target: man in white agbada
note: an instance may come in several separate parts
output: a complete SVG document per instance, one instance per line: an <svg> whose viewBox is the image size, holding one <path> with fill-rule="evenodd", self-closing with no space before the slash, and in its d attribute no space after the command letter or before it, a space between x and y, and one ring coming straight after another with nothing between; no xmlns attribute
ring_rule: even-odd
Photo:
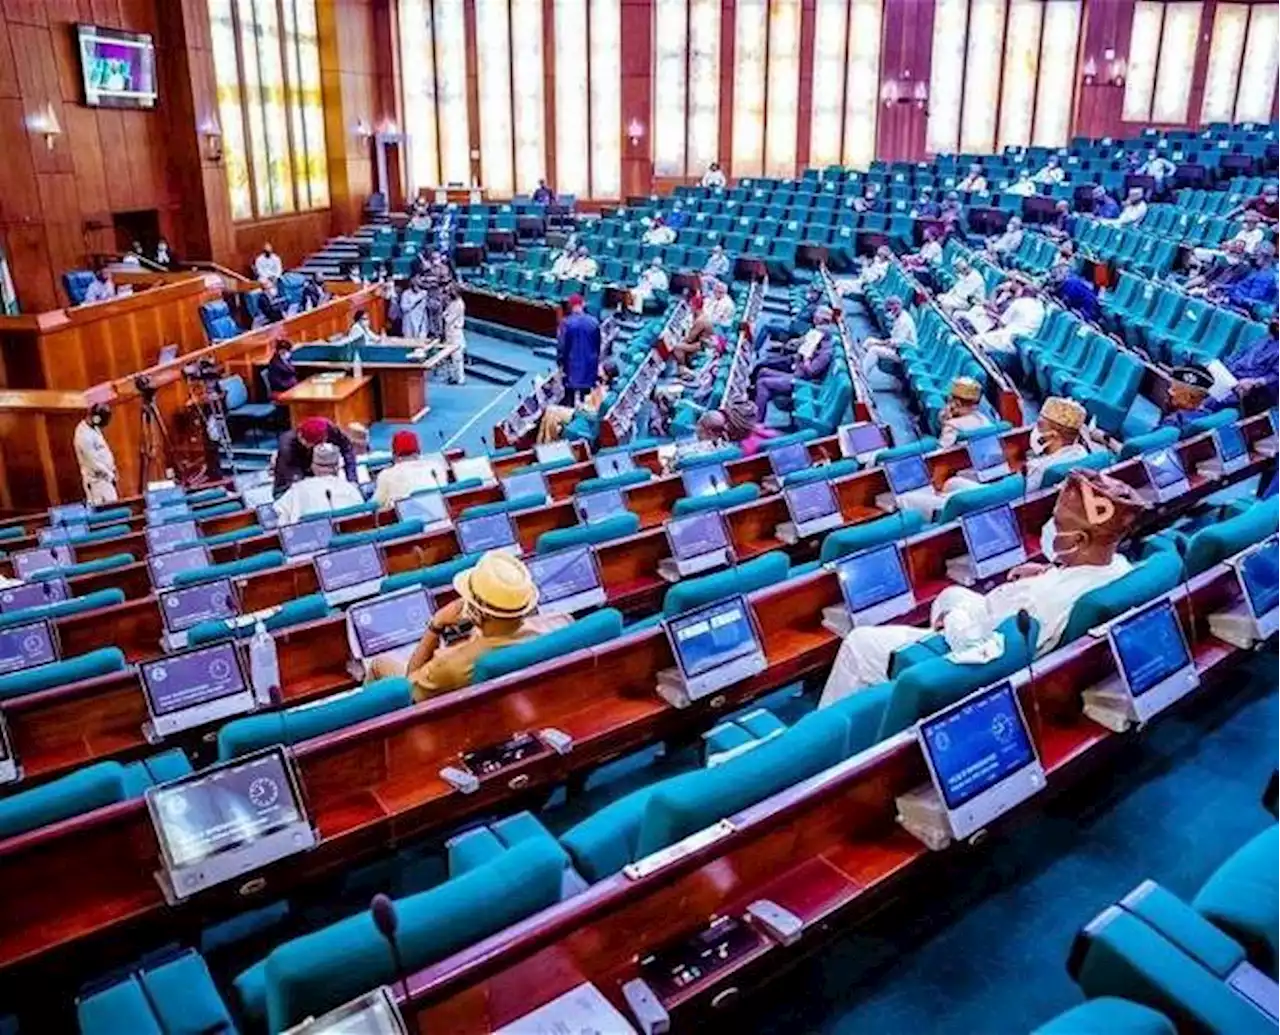
<svg viewBox="0 0 1280 1035"><path fill-rule="evenodd" d="M1111 222L1118 226L1136 225L1142 221L1147 212L1147 204L1141 187L1135 187L1129 191L1119 216Z"/></svg>
<svg viewBox="0 0 1280 1035"><path fill-rule="evenodd" d="M1248 208L1241 216L1243 226L1231 237L1226 239L1216 248L1193 248L1194 258L1201 263L1207 263L1219 256L1242 253L1252 255L1265 238L1265 231L1262 225L1260 212Z"/></svg>
<svg viewBox="0 0 1280 1035"><path fill-rule="evenodd" d="M94 506L115 502L118 498L116 461L102 430L110 423L112 411L106 404L97 404L91 407L87 415L75 428L73 443L87 503Z"/></svg>
<svg viewBox="0 0 1280 1035"><path fill-rule="evenodd" d="M338 447L328 442L323 442L312 450L311 475L296 482L273 504L281 525L294 524L306 518L361 504L364 500L358 487L344 477L342 454Z"/></svg>
<svg viewBox="0 0 1280 1035"><path fill-rule="evenodd" d="M863 357L862 366L864 374L870 379L877 371L891 377L885 367L896 368L900 360L900 350L903 345L911 346L917 344L917 328L913 315L904 307L898 296L890 296L885 301L885 311L891 322L888 338L868 337L862 341Z"/></svg>
<svg viewBox="0 0 1280 1035"><path fill-rule="evenodd" d="M876 251L872 260L863 264L861 271L857 277L840 281L835 284L840 295L861 295L867 286L883 279L891 267L893 259L893 253L889 247L881 245Z"/></svg>
<svg viewBox="0 0 1280 1035"><path fill-rule="evenodd" d="M951 313L968 308L984 300L986 293L986 286L980 271L972 267L967 258L960 256L955 259L954 266L956 279L951 288L936 297L935 301L946 312Z"/></svg>
<svg viewBox="0 0 1280 1035"><path fill-rule="evenodd" d="M992 422L979 408L983 387L974 379L964 376L953 379L949 400L942 410L939 443L944 449L956 444L960 431L970 431L990 426ZM908 491L896 498L900 508L918 513L927 521L933 521L938 511L942 509L949 495L973 486L965 479L954 476L945 481L940 489L930 485Z"/></svg>
<svg viewBox="0 0 1280 1035"><path fill-rule="evenodd" d="M401 429L394 434L391 446L393 463L378 473L373 499L380 508L385 508L419 492L441 489L447 480L447 471L441 471L442 457L422 458L418 436L410 429Z"/></svg>
<svg viewBox="0 0 1280 1035"><path fill-rule="evenodd" d="M986 251L988 255L1003 262L1010 256L1018 250L1024 238L1024 231L1021 218L1017 216L1011 216L1004 231L998 236L988 240Z"/></svg>
<svg viewBox="0 0 1280 1035"><path fill-rule="evenodd" d="M1067 477L1057 500L1053 517L1054 530L1046 563L1028 563L1011 570L1008 581L984 595L960 586L948 586L934 599L928 628L893 625L852 629L843 641L818 706L828 706L887 679L892 656L899 649L942 630L957 662L970 655L984 661L1004 647L987 631L1023 610L1039 624L1036 652L1040 656L1058 646L1075 603L1087 593L1128 573L1132 566L1116 549L1146 506L1130 486L1097 472L1075 470Z"/></svg>
<svg viewBox="0 0 1280 1035"><path fill-rule="evenodd" d="M717 162L712 162L703 176L700 182L702 187L715 188L722 188L726 186L726 177L720 166Z"/></svg>
<svg viewBox="0 0 1280 1035"><path fill-rule="evenodd" d="M736 306L724 282L716 280L712 289L712 298L704 304L704 314L715 326L723 326L731 323L736 313Z"/></svg>
<svg viewBox="0 0 1280 1035"><path fill-rule="evenodd" d="M665 271L660 257L654 255L649 266L642 271L636 285L630 292L630 309L636 313L642 313L646 302L658 292L669 290L669 279Z"/></svg>
<svg viewBox="0 0 1280 1035"><path fill-rule="evenodd" d="M447 372L450 383L457 384L465 384L465 362L466 350L465 327L465 302L455 282L451 282L444 288L445 302L442 318L443 342L446 347L453 347L453 351L447 361Z"/></svg>
<svg viewBox="0 0 1280 1035"><path fill-rule="evenodd" d="M1034 177L1034 182L1042 184L1057 184L1063 182L1064 172L1056 155L1049 155L1046 161L1046 165L1037 172Z"/></svg>
<svg viewBox="0 0 1280 1035"><path fill-rule="evenodd" d="M1037 333L1046 316L1045 304L1039 296L1035 285L1025 281L1017 281L1015 298L1008 304L998 318L998 326L978 335L976 341L990 353L999 353L1006 356L1016 355L1015 336L1032 336Z"/></svg>
<svg viewBox="0 0 1280 1035"><path fill-rule="evenodd" d="M595 259L591 257L587 246L579 246L570 267L569 276L585 281L595 279L598 273L598 265Z"/></svg>
<svg viewBox="0 0 1280 1035"><path fill-rule="evenodd" d="M642 236L643 244L663 246L673 243L676 238L676 231L666 224L662 216L655 215L649 227Z"/></svg>
<svg viewBox="0 0 1280 1035"><path fill-rule="evenodd" d="M1027 197L1035 195L1037 191L1036 185L1027 170L1023 169L1019 173L1017 179L1005 188L1005 193L1017 196Z"/></svg>

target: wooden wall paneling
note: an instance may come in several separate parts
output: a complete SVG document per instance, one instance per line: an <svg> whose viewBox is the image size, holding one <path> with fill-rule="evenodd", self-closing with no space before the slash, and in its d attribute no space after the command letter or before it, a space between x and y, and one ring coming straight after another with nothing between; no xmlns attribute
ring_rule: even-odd
<svg viewBox="0 0 1280 1035"><path fill-rule="evenodd" d="M882 83L891 77L912 85L920 80L929 83L931 68L934 0L885 0L883 13L880 81L873 85L878 95ZM904 160L909 161L922 160L926 155L925 147L928 112L912 102L888 106L879 104L877 124L877 156L888 161Z"/></svg>
<svg viewBox="0 0 1280 1035"><path fill-rule="evenodd" d="M1111 84L1107 79L1111 62L1104 58L1106 50L1114 50L1117 59L1123 59L1127 62L1134 9L1134 0L1085 0L1080 49L1080 68L1092 57L1100 72L1097 81L1091 84L1080 83L1077 90L1077 105L1072 134L1093 137L1117 137L1125 134L1122 118L1124 87Z"/></svg>
<svg viewBox="0 0 1280 1035"><path fill-rule="evenodd" d="M654 47L654 23L652 5L646 0L622 0L620 10L620 37L623 42L620 67L621 83L621 196L648 195L653 181L652 128L654 87L652 66ZM627 134L627 127L634 120L646 128L644 134L634 145Z"/></svg>
<svg viewBox="0 0 1280 1035"><path fill-rule="evenodd" d="M545 155L546 181L553 191L557 189L555 128L556 124L555 93L556 48L555 35L555 0L542 0L543 20L544 98Z"/></svg>
<svg viewBox="0 0 1280 1035"><path fill-rule="evenodd" d="M734 67L736 20L736 0L722 0L721 36L720 96L719 123L720 127L719 142L720 163L727 176L732 176L732 133L734 90Z"/></svg>
<svg viewBox="0 0 1280 1035"><path fill-rule="evenodd" d="M796 151L798 172L808 167L811 150L811 129L813 101L813 80L816 22L816 0L802 0L799 66L799 84L797 106L797 140Z"/></svg>

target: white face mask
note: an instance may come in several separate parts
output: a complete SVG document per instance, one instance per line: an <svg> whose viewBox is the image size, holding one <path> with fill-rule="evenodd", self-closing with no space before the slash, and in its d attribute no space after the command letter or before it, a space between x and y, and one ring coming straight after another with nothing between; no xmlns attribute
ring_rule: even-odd
<svg viewBox="0 0 1280 1035"><path fill-rule="evenodd" d="M1073 554L1079 550L1082 544L1078 541L1072 545L1059 548L1055 545L1059 535L1053 516L1051 516L1042 528L1040 539L1040 545L1043 556L1051 563L1056 563ZM1067 533L1064 538L1071 536L1080 539L1084 538L1083 533Z"/></svg>
<svg viewBox="0 0 1280 1035"><path fill-rule="evenodd" d="M1039 456L1043 455L1047 449L1047 443L1043 434L1038 426L1033 425L1029 435L1029 446L1030 450L1034 455Z"/></svg>

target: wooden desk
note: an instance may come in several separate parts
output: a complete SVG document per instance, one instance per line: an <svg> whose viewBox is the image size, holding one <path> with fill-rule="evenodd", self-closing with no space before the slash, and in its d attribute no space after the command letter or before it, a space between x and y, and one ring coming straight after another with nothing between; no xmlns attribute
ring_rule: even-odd
<svg viewBox="0 0 1280 1035"><path fill-rule="evenodd" d="M322 381L315 377L310 378L279 396L280 402L288 406L292 426L296 428L303 421L312 417L323 417L343 428L357 422L369 427L375 420L375 406L373 389L374 379L368 375L359 377L344 376L332 381Z"/></svg>

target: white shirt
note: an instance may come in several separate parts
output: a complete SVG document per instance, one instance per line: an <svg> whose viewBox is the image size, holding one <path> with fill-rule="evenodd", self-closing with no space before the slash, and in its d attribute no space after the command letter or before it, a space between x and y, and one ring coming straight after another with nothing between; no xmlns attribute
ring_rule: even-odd
<svg viewBox="0 0 1280 1035"><path fill-rule="evenodd" d="M364 500L358 487L340 475L310 476L294 483L274 505L280 524L294 524L308 517L351 506L362 504Z"/></svg>
<svg viewBox="0 0 1280 1035"><path fill-rule="evenodd" d="M676 238L676 232L670 227L664 225L653 227L647 230L643 236L643 240L645 244L656 245L666 245L672 243Z"/></svg>
<svg viewBox="0 0 1280 1035"><path fill-rule="evenodd" d="M1060 166L1056 165L1054 166L1046 166L1037 172L1033 178L1036 183L1053 184L1061 183L1064 178L1064 171Z"/></svg>
<svg viewBox="0 0 1280 1035"><path fill-rule="evenodd" d="M1147 205L1144 199L1132 204L1126 203L1116 221L1117 225L1126 225L1139 222L1145 217L1147 210Z"/></svg>
<svg viewBox="0 0 1280 1035"><path fill-rule="evenodd" d="M116 296L115 286L111 280L104 282L95 278L86 289L83 304L87 304L110 300Z"/></svg>
<svg viewBox="0 0 1280 1035"><path fill-rule="evenodd" d="M917 326L911 313L904 308L895 319L890 331L890 340L894 345L911 344L917 344Z"/></svg>
<svg viewBox="0 0 1280 1035"><path fill-rule="evenodd" d="M990 426L993 422L982 412L976 409L969 413L947 419L943 424L939 434L939 445L943 448L947 448L955 444L961 431L970 431Z"/></svg>
<svg viewBox="0 0 1280 1035"><path fill-rule="evenodd" d="M723 188L727 182L725 174L721 169L712 170L708 168L701 180L701 186L713 188Z"/></svg>
<svg viewBox="0 0 1280 1035"><path fill-rule="evenodd" d="M965 176L957 185L957 189L962 191L977 192L985 192L987 189L987 182L984 176L980 174Z"/></svg>
<svg viewBox="0 0 1280 1035"><path fill-rule="evenodd" d="M1042 485L1045 472L1056 465L1075 460L1081 460L1089 456L1088 451L1081 443L1076 442L1053 453L1034 454L1028 453L1025 459L1026 492L1036 492Z"/></svg>
<svg viewBox="0 0 1280 1035"><path fill-rule="evenodd" d="M656 291L669 289L669 279L666 273L661 268L653 267L648 267L640 275L637 287L645 293L650 294Z"/></svg>
<svg viewBox="0 0 1280 1035"><path fill-rule="evenodd" d="M736 306L734 300L727 294L718 298L712 298L705 308L708 318L716 325L722 325L730 323L733 319L736 312Z"/></svg>
<svg viewBox="0 0 1280 1035"><path fill-rule="evenodd" d="M279 255L273 253L269 255L261 252L254 261L254 269L257 279L261 280L269 278L277 279L283 274L283 266Z"/></svg>
<svg viewBox="0 0 1280 1035"><path fill-rule="evenodd" d="M550 271L553 276L559 279L566 279L572 275L573 265L575 261L573 257L567 254L561 254L553 263Z"/></svg>
<svg viewBox="0 0 1280 1035"><path fill-rule="evenodd" d="M100 429L83 420L76 425L73 440L73 445L83 482L86 486L93 481L115 481L117 476L116 462L105 437Z"/></svg>
<svg viewBox="0 0 1280 1035"><path fill-rule="evenodd" d="M598 271L598 267L596 262L592 257L587 257L573 260L570 267L570 276L585 280L589 280L595 278Z"/></svg>
<svg viewBox="0 0 1280 1035"><path fill-rule="evenodd" d="M1264 231L1260 225L1251 230L1243 227L1231 240L1241 242L1246 254L1252 254L1265 237Z"/></svg>
<svg viewBox="0 0 1280 1035"><path fill-rule="evenodd" d="M947 304L955 308L972 304L984 300L986 291L985 283L980 272L972 268L955 281L951 289L938 299L941 303L945 298Z"/></svg>
<svg viewBox="0 0 1280 1035"><path fill-rule="evenodd" d="M1001 254L1010 254L1016 251L1022 242L1024 234L1024 230L1018 229L1016 230L1007 230L994 240L991 246L992 251Z"/></svg>
<svg viewBox="0 0 1280 1035"><path fill-rule="evenodd" d="M1034 334L1039 328L1045 317L1045 305L1039 298L1031 296L1021 296L1012 301L1005 309L1000 318L1002 326L1013 335L1026 334Z"/></svg>
<svg viewBox="0 0 1280 1035"><path fill-rule="evenodd" d="M1172 162L1165 158L1158 156L1156 158L1145 161L1137 172L1143 175L1150 175L1159 182L1176 171L1176 167Z"/></svg>
<svg viewBox="0 0 1280 1035"><path fill-rule="evenodd" d="M385 508L420 491L441 488L436 480L437 466L422 457L396 462L378 473L373 499L380 508Z"/></svg>
<svg viewBox="0 0 1280 1035"><path fill-rule="evenodd" d="M1006 188L1006 193L1025 197L1034 195L1036 191L1035 183L1030 180L1017 180Z"/></svg>

